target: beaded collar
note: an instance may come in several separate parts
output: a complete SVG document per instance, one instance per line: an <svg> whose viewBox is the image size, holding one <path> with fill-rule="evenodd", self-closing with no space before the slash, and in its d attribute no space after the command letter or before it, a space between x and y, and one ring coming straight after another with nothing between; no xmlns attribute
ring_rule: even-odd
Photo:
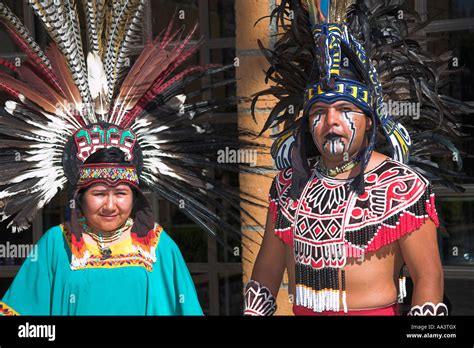
<svg viewBox="0 0 474 348"><path fill-rule="evenodd" d="M111 257L112 252L110 247L104 244L109 243L115 242L121 238L123 231L127 230L133 226L133 219L129 218L127 220L123 226L110 234L111 235L105 236L101 231L97 232L93 231L87 223L83 217L80 221L83 228L83 232L89 235L97 244L101 254L104 259Z"/></svg>
<svg viewBox="0 0 474 348"><path fill-rule="evenodd" d="M319 157L317 162L316 169L323 174L327 176L334 177L340 174L351 170L355 167L360 163L360 159L356 157L352 159L348 162L340 166L337 166L333 168L327 168L324 164L321 157Z"/></svg>
<svg viewBox="0 0 474 348"><path fill-rule="evenodd" d="M147 235L143 237L139 237L135 232L131 231L131 246L125 249L119 247L115 253L113 252L114 246L111 247L111 253L105 259L96 245L92 246L86 243L83 236L77 240L75 235L71 232L68 224L62 224L61 227L64 236L71 250L71 259L70 266L72 270L77 270L89 268L111 268L135 266L142 266L151 272L156 259L156 249L158 245L161 233L163 229L159 224L155 224L155 227L149 231Z"/></svg>

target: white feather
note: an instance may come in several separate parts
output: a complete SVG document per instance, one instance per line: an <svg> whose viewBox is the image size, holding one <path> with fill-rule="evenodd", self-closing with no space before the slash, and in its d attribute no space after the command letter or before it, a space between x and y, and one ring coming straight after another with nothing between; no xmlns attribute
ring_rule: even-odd
<svg viewBox="0 0 474 348"><path fill-rule="evenodd" d="M170 99L166 104L167 105L175 110L179 110L184 104L186 100L186 95L182 94L178 95L177 95Z"/></svg>
<svg viewBox="0 0 474 348"><path fill-rule="evenodd" d="M97 53L89 52L87 57L88 73L88 82L91 95L93 100L97 99L100 95L107 95L108 91L107 78L105 72L103 63L101 59Z"/></svg>
<svg viewBox="0 0 474 348"><path fill-rule="evenodd" d="M16 102L9 100L5 102L5 110L12 115L13 115L14 112L16 108L17 104Z"/></svg>

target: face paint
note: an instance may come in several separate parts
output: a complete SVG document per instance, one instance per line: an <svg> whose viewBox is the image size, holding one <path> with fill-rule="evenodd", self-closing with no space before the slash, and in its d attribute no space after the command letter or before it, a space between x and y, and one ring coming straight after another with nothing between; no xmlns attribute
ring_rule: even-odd
<svg viewBox="0 0 474 348"><path fill-rule="evenodd" d="M314 113L310 117L310 127L314 143L323 157L328 156L341 161L347 161L346 154L351 157L358 153L364 142L367 122L364 113L355 107L344 102L337 102L330 105L322 103L315 107Z"/></svg>
<svg viewBox="0 0 474 348"><path fill-rule="evenodd" d="M341 137L337 135L333 134L329 134L323 144L323 150L324 148L327 152L328 150L331 155L339 155L343 153L344 153L345 149L344 142L343 142Z"/></svg>
<svg viewBox="0 0 474 348"><path fill-rule="evenodd" d="M347 126L351 133L349 141L345 149L345 152L349 152L353 143L356 132L356 125L353 118L361 114L358 112L351 111L349 112L346 111L342 113L343 117L343 120L346 122Z"/></svg>
<svg viewBox="0 0 474 348"><path fill-rule="evenodd" d="M316 128L321 122L323 115L322 111L321 113L314 114L314 116L311 127L311 134L313 138L313 141L318 148L319 151L322 152L322 150L319 145L319 143L316 138L315 133L316 135Z"/></svg>
<svg viewBox="0 0 474 348"><path fill-rule="evenodd" d="M314 131L315 129L321 121L323 114L321 113L317 113L319 114L315 114L312 124L311 130L312 128L312 134L314 134Z"/></svg>

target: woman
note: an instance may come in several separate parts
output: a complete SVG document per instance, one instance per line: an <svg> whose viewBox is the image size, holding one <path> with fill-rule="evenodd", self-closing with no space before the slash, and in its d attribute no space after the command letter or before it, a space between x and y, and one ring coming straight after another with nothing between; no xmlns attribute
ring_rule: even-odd
<svg viewBox="0 0 474 348"><path fill-rule="evenodd" d="M139 188L136 167L129 162L122 150L113 147L95 152L81 165L69 222L49 229L38 242L35 258L30 257L26 260L0 303L0 313L28 315L202 315L193 282L178 247L160 226L154 222L148 202Z"/></svg>

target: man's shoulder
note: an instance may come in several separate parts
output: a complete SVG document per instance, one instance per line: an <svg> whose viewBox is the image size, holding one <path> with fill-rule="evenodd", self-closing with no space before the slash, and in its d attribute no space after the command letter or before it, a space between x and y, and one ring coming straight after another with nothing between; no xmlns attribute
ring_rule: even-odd
<svg viewBox="0 0 474 348"><path fill-rule="evenodd" d="M292 167L289 167L279 170L274 179L282 182L291 181L293 170L293 168Z"/></svg>
<svg viewBox="0 0 474 348"><path fill-rule="evenodd" d="M287 185L291 185L292 175L293 177L293 168L290 166L285 168L278 171L274 179L276 182L277 180L281 183L283 183ZM318 161L318 157L313 157L308 159L308 165L310 169L314 170L315 167Z"/></svg>
<svg viewBox="0 0 474 348"><path fill-rule="evenodd" d="M282 203L288 199L290 190L291 190L293 169L290 167L280 170L275 176L271 185L269 193L269 199L272 201L278 201Z"/></svg>
<svg viewBox="0 0 474 348"><path fill-rule="evenodd" d="M375 174L384 181L397 179L398 180L403 181L416 179L422 182L426 185L430 184L429 180L427 179L419 172L413 167L390 158L387 158L375 168L371 172Z"/></svg>

